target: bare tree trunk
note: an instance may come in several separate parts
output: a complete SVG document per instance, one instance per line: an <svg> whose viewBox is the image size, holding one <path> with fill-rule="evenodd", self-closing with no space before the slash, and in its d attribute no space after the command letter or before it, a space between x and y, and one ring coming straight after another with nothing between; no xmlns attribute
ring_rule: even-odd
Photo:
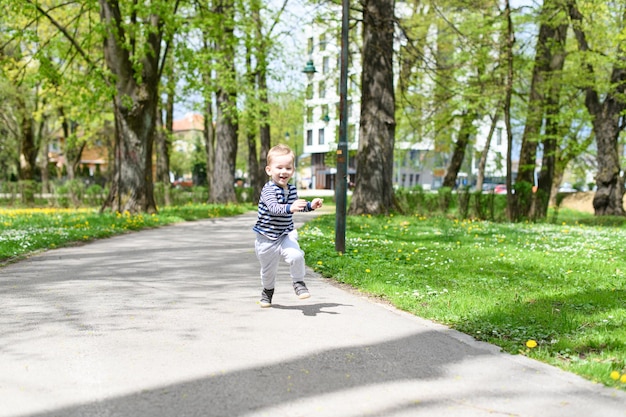
<svg viewBox="0 0 626 417"><path fill-rule="evenodd" d="M363 0L363 56L360 140L357 162L356 184L349 210L350 214L379 214L388 213L395 203L393 187L393 163L395 132L395 97L393 81L393 72L394 0Z"/></svg>

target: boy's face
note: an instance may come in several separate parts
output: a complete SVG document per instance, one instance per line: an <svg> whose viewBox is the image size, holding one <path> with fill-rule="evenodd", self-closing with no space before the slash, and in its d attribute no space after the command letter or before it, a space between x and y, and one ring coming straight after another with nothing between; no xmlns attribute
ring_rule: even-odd
<svg viewBox="0 0 626 417"><path fill-rule="evenodd" d="M280 187L287 188L287 184L294 173L293 158L290 154L273 156L271 163L265 168L267 175L271 177L272 181Z"/></svg>

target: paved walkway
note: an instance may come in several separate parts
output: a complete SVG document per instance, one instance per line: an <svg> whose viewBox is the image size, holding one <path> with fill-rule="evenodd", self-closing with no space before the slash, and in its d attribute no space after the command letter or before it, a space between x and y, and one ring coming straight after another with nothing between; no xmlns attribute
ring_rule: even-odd
<svg viewBox="0 0 626 417"><path fill-rule="evenodd" d="M180 224L97 241L83 246L53 250L0 269L0 417L34 416L223 417L273 416L386 417L424 416L435 417L513 416L557 417L626 416L626 393L595 384L524 357L499 353L498 349L438 325L398 311L342 289L310 272L306 278L313 297L303 301L296 298L290 287L286 268L282 267L272 309L260 309L257 303L259 292L258 264L253 251L253 213L237 217Z"/></svg>

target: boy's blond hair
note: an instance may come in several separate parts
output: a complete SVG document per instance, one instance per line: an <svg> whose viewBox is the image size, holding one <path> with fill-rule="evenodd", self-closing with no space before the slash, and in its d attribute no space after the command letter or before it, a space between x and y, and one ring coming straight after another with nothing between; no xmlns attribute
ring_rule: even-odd
<svg viewBox="0 0 626 417"><path fill-rule="evenodd" d="M276 156L289 155L291 156L292 160L295 160L295 155L291 148L289 146L282 144L278 144L270 149L268 152L267 157L267 163L268 167L272 162L272 158Z"/></svg>

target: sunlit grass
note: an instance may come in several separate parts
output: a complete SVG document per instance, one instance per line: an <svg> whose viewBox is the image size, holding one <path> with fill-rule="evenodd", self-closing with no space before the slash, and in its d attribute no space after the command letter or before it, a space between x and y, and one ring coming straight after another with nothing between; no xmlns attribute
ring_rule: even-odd
<svg viewBox="0 0 626 417"><path fill-rule="evenodd" d="M251 210L253 206L239 205L224 205L191 204L182 206L164 208L154 215L110 212L101 214L94 208L76 209L48 208L14 209L0 208L0 264L16 259L36 251L55 248L143 229L156 227L177 222L235 215Z"/></svg>
<svg viewBox="0 0 626 417"><path fill-rule="evenodd" d="M626 371L626 234L625 228L586 226L574 223L546 224L506 224L419 216L347 217L346 253L336 253L334 249L334 216L325 216L310 222L301 229L301 243L310 266L322 274L353 286L371 295L383 298L401 309L450 326L481 340L499 345L508 352L527 355L561 367L607 385L626 389L621 377ZM612 371L620 374L617 380L611 377Z"/></svg>

